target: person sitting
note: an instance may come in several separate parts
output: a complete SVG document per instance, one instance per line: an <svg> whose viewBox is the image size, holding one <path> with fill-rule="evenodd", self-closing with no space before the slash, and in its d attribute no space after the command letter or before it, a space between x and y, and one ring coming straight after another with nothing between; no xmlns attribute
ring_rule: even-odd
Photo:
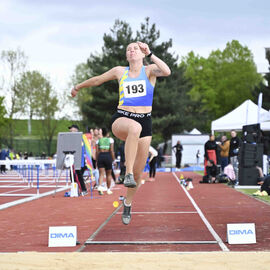
<svg viewBox="0 0 270 270"><path fill-rule="evenodd" d="M237 183L235 174L234 169L232 165L233 164L228 164L224 169L224 173L228 178L229 180L228 184L231 185L236 185Z"/></svg>
<svg viewBox="0 0 270 270"><path fill-rule="evenodd" d="M257 183L262 186L261 187L257 192L253 193L254 196L266 196L270 195L270 175L268 175L264 176L262 169L263 168L261 168L257 166L258 167L256 167L259 173L259 177Z"/></svg>
<svg viewBox="0 0 270 270"><path fill-rule="evenodd" d="M206 171L206 175L203 176L203 180L199 182L202 183L215 183L216 178L217 174L217 166L216 166L214 161L212 160L208 160L207 162Z"/></svg>

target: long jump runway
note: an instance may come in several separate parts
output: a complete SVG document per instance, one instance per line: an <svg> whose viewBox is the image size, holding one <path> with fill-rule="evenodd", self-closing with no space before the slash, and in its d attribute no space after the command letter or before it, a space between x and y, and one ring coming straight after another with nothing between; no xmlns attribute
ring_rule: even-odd
<svg viewBox="0 0 270 270"><path fill-rule="evenodd" d="M227 251L229 250L214 230L196 203L191 196L179 182L177 175L173 173L157 174L156 182L146 182L138 191L135 198L132 210L132 221L128 226L122 225L121 220L122 207L118 208L85 243L81 251L172 251Z"/></svg>
<svg viewBox="0 0 270 270"><path fill-rule="evenodd" d="M64 198L65 191L60 192L31 201L0 210L0 252L30 251L55 252L102 252L106 251L135 252L145 251L166 252L251 251L270 251L270 205L257 200L223 184L199 184L201 176L192 172L182 172L185 178L189 177L193 179L194 189L187 190L179 182L180 173L166 173L158 172L155 182L145 182L135 195L132 211L132 220L128 226L122 224L121 219L122 207L114 208L113 204L121 195L125 195L126 189L123 185L116 185L113 189L113 194L101 196L95 190L93 200L89 195L76 198ZM246 245L229 245L226 241L226 227L228 223L255 223L257 243ZM77 226L79 245L72 247L58 247L54 248L48 247L48 232L50 226ZM145 172L144 177L148 179Z"/></svg>

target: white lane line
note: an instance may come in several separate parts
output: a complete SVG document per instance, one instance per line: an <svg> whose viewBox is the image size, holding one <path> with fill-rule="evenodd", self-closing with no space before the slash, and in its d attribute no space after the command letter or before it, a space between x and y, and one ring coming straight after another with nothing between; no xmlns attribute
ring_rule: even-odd
<svg viewBox="0 0 270 270"><path fill-rule="evenodd" d="M17 189L5 192L0 194L0 196L7 196L7 194L13 194L11 195L14 196L16 195L11 193L13 193L18 192L23 190L32 189L36 187L37 186L20 186L23 188L21 188L18 186L19 189ZM41 185L40 184L39 189L42 188L55 188L55 184L52 183L50 186L46 185ZM58 185L59 189L61 187L65 187L67 186ZM11 187L7 187L10 188L15 187L13 186ZM33 193L33 195L37 194L35 193L37 192ZM20 197L20 194L19 195Z"/></svg>
<svg viewBox="0 0 270 270"><path fill-rule="evenodd" d="M182 211L180 212L130 212L133 214L197 214L197 212L195 211L188 211L190 212L186 211ZM118 214L123 214L121 213L115 213Z"/></svg>
<svg viewBox="0 0 270 270"><path fill-rule="evenodd" d="M187 244L217 244L217 241L95 241L87 240L85 243L85 244L90 245L161 245L166 244L164 245Z"/></svg>
<svg viewBox="0 0 270 270"><path fill-rule="evenodd" d="M181 187L186 194L189 199L198 213L208 229L214 238L215 238L219 245L223 252L224 251L229 251L229 250L217 233L215 231L202 212L192 197L186 189L180 184L180 180L179 179L173 171L173 174L175 178L178 182Z"/></svg>
<svg viewBox="0 0 270 270"><path fill-rule="evenodd" d="M0 205L0 210L1 210L17 205L27 202L35 200L46 196L53 195L56 193L54 192L60 192L71 188L69 187L63 187L61 188L60 188L55 191L55 190L44 193L34 196L22 199L21 199L7 203Z"/></svg>

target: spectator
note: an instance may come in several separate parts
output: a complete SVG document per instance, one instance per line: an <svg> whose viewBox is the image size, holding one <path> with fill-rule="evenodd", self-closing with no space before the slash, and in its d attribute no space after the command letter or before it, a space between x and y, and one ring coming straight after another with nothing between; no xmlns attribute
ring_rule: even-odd
<svg viewBox="0 0 270 270"><path fill-rule="evenodd" d="M199 149L198 148L196 155L196 163L198 167L200 164L200 160L201 154Z"/></svg>
<svg viewBox="0 0 270 270"><path fill-rule="evenodd" d="M157 159L157 168L160 168L161 167L161 163L163 160L163 150L161 146L159 145L158 144L157 150L158 154Z"/></svg>
<svg viewBox="0 0 270 270"><path fill-rule="evenodd" d="M156 168L156 162L158 154L158 153L150 144L149 151L150 156L149 159L149 167L150 165L149 174L149 181L153 181L155 180Z"/></svg>
<svg viewBox="0 0 270 270"><path fill-rule="evenodd" d="M46 159L46 153L43 151L41 155L41 159L43 160Z"/></svg>
<svg viewBox="0 0 270 270"><path fill-rule="evenodd" d="M92 136L91 144L92 150L92 158L93 170L93 174L95 178L95 184L94 189L97 189L99 185L99 171L97 167L97 163L96 148L96 143L100 137L99 132L99 128L97 127L93 128L95 129L90 129L90 132Z"/></svg>
<svg viewBox="0 0 270 270"><path fill-rule="evenodd" d="M24 160L28 160L28 152L26 150L24 153L24 157L23 158Z"/></svg>
<svg viewBox="0 0 270 270"><path fill-rule="evenodd" d="M236 181L238 181L238 155L241 143L241 141L237 135L237 132L234 130L232 130L231 133L230 145L229 152L229 161L232 165L234 169L236 178Z"/></svg>
<svg viewBox="0 0 270 270"><path fill-rule="evenodd" d="M118 179L117 184L123 184L126 172L125 159L125 143L124 141L120 143L118 150L120 157L120 174Z"/></svg>
<svg viewBox="0 0 270 270"><path fill-rule="evenodd" d="M230 142L225 135L221 137L221 143L219 144L218 145L221 151L220 150L221 164L221 168L223 172L224 170L224 168L228 165L229 161L229 154Z"/></svg>
<svg viewBox="0 0 270 270"><path fill-rule="evenodd" d="M2 149L0 152L0 160L6 160L7 156L8 158L7 151L4 149ZM1 173L2 174L6 174L6 165L1 165L0 169Z"/></svg>
<svg viewBox="0 0 270 270"><path fill-rule="evenodd" d="M203 180L199 182L202 183L215 183L216 178L217 174L217 166L216 166L214 161L212 160L208 160L207 162L206 171L206 175L203 176Z"/></svg>
<svg viewBox="0 0 270 270"><path fill-rule="evenodd" d="M92 135L92 161L94 169L98 168L97 167L96 164L97 160L96 147L96 142L103 136L100 136L99 132L99 128L95 127L97 128L94 128Z"/></svg>
<svg viewBox="0 0 270 270"><path fill-rule="evenodd" d="M96 147L97 153L97 164L99 171L99 182L98 191L100 195L103 195L103 190L102 186L104 177L105 172L106 174L107 190L107 194L109 195L113 193L110 189L111 185L112 169L112 163L115 159L114 150L114 141L110 136L109 138L109 133L106 128L102 128L102 135L103 137L101 138L96 142L97 148Z"/></svg>
<svg viewBox="0 0 270 270"><path fill-rule="evenodd" d="M173 145L173 150L175 154L176 158L176 168L181 168L181 163L182 155L183 147L180 141L177 141L177 143L174 147Z"/></svg>
<svg viewBox="0 0 270 270"><path fill-rule="evenodd" d="M258 183L262 187L256 192L252 194L255 196L266 196L270 195L270 175L266 175L265 177L262 170L263 169L257 166L256 168L257 168L259 174Z"/></svg>
<svg viewBox="0 0 270 270"><path fill-rule="evenodd" d="M84 146L82 141L82 152L81 165L81 169L79 170L75 170L74 173L74 178L75 180L78 184L81 190L81 195L83 195L83 196L87 194L87 190L83 177L84 172L86 168L85 164L84 153ZM79 128L76 124L72 124L72 125L68 127L70 132L79 132Z"/></svg>
<svg viewBox="0 0 270 270"><path fill-rule="evenodd" d="M217 163L217 144L215 140L215 136L213 135L209 135L209 140L205 143L204 148L205 152L204 155L205 159L204 164L204 175L208 174L207 173L206 171L207 161L211 159L212 160L213 160L216 165Z"/></svg>
<svg viewBox="0 0 270 270"><path fill-rule="evenodd" d="M229 163L224 169L224 174L229 178L230 182L230 184L235 185L236 183L235 174L232 164Z"/></svg>

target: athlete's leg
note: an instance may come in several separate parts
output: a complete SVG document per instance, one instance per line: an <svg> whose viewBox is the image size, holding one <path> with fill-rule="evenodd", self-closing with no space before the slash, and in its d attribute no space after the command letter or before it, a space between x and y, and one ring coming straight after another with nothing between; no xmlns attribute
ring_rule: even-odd
<svg viewBox="0 0 270 270"><path fill-rule="evenodd" d="M99 168L99 183L98 190L101 196L103 193L103 191L102 186L104 177L105 169L106 168Z"/></svg>
<svg viewBox="0 0 270 270"><path fill-rule="evenodd" d="M122 117L115 120L112 125L112 131L115 136L121 140L125 141L125 156L126 174L133 173L133 168L137 151L140 134L142 129L141 125L137 122L131 119L124 117Z"/></svg>
<svg viewBox="0 0 270 270"><path fill-rule="evenodd" d="M134 178L137 183L137 187L135 188L128 188L127 190L126 203L129 204L131 203L134 195L139 187L141 183L141 178L146 162L149 153L149 149L152 137L151 136L147 136L139 139L137 152L135 161L133 169Z"/></svg>
<svg viewBox="0 0 270 270"><path fill-rule="evenodd" d="M111 178L112 170L106 170L106 180L107 188L110 189L111 185Z"/></svg>

